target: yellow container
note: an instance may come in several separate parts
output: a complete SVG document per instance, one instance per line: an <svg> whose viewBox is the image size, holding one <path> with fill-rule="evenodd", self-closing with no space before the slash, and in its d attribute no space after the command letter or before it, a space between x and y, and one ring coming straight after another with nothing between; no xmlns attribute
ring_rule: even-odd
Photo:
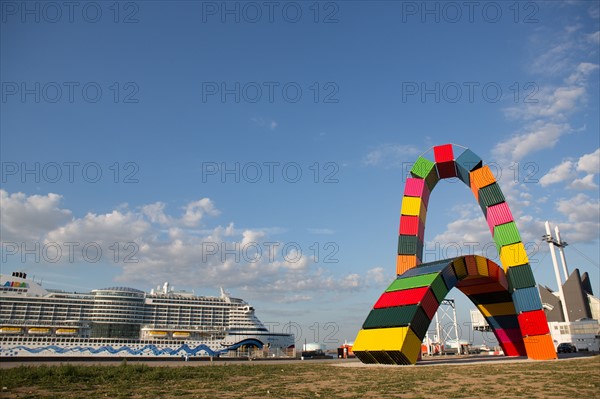
<svg viewBox="0 0 600 399"><path fill-rule="evenodd" d="M516 314L516 311L513 302L502 302L504 303L486 304L481 304L476 306L484 316L487 317L493 316L512 315Z"/></svg>
<svg viewBox="0 0 600 399"><path fill-rule="evenodd" d="M468 274L466 266L463 258L462 257L453 262L453 263L456 274L459 280L460 280L467 276Z"/></svg>
<svg viewBox="0 0 600 399"><path fill-rule="evenodd" d="M426 220L426 208L421 198L417 197L412 197L404 196L402 201L401 212L402 215L413 216L418 216L424 224Z"/></svg>
<svg viewBox="0 0 600 399"><path fill-rule="evenodd" d="M529 263L528 257L524 246L522 242L508 245L502 247L500 251L500 260L505 272L507 271L509 267L518 266Z"/></svg>
<svg viewBox="0 0 600 399"><path fill-rule="evenodd" d="M353 352L370 351L400 351L412 364L416 363L421 345L421 341L409 327L398 327L394 328L364 329L360 330L353 346Z"/></svg>
<svg viewBox="0 0 600 399"><path fill-rule="evenodd" d="M489 274L487 262L486 258L478 256L475 256L475 259L477 267L478 272L480 276L489 276Z"/></svg>

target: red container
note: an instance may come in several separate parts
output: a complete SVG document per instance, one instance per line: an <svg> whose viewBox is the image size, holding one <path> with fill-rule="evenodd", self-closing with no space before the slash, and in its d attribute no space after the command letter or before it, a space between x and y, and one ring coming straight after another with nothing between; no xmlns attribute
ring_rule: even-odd
<svg viewBox="0 0 600 399"><path fill-rule="evenodd" d="M401 215L400 221L399 232L400 235L418 235L419 231L419 226L420 220L418 216Z"/></svg>
<svg viewBox="0 0 600 399"><path fill-rule="evenodd" d="M429 319L432 319L436 312L439 306L437 299L430 288L423 297L420 304Z"/></svg>
<svg viewBox="0 0 600 399"><path fill-rule="evenodd" d="M502 271L498 276L498 283L502 285L504 288L508 290L508 281L505 273Z"/></svg>
<svg viewBox="0 0 600 399"><path fill-rule="evenodd" d="M487 223L493 236L494 233L494 226L504 224L513 221L513 217L511 212L506 201L498 204L491 206L487 208Z"/></svg>
<svg viewBox="0 0 600 399"><path fill-rule="evenodd" d="M500 346L501 346L504 352L505 356L526 356L527 354L525 346L523 341L518 342L500 342Z"/></svg>
<svg viewBox="0 0 600 399"><path fill-rule="evenodd" d="M434 158L436 163L446 162L450 161L454 161L453 149L451 144L444 144L446 145L435 146L433 150L434 150Z"/></svg>
<svg viewBox="0 0 600 399"><path fill-rule="evenodd" d="M494 280L498 280L500 275L504 273L500 266L494 262L488 259L487 258L487 262L489 277L493 278Z"/></svg>
<svg viewBox="0 0 600 399"><path fill-rule="evenodd" d="M459 281L456 285L458 287L467 287L484 284L496 283L497 281L487 276L484 276L480 277L470 277Z"/></svg>
<svg viewBox="0 0 600 399"><path fill-rule="evenodd" d="M543 310L537 310L533 311L522 312L518 315L518 319L521 330L523 336L544 335L550 333L547 321L545 314Z"/></svg>
<svg viewBox="0 0 600 399"><path fill-rule="evenodd" d="M410 305L418 304L422 299L426 293L429 287L419 287L421 288L416 288L398 291L386 292L381 296L374 306L375 309L392 307Z"/></svg>
<svg viewBox="0 0 600 399"><path fill-rule="evenodd" d="M446 162L438 162L436 165L438 173L438 175L441 179L455 177L457 176L456 166L454 161L450 161Z"/></svg>

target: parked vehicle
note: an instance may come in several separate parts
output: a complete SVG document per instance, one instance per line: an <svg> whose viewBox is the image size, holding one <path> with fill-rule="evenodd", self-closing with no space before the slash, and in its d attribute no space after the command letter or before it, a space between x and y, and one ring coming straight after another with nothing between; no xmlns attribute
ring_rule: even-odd
<svg viewBox="0 0 600 399"><path fill-rule="evenodd" d="M577 352L577 348L571 343L566 343L566 342L558 345L557 349L557 353L573 353Z"/></svg>

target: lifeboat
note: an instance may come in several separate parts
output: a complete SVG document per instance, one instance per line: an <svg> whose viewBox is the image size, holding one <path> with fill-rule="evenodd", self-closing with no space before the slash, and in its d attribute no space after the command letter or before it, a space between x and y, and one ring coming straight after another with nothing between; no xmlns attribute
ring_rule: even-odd
<svg viewBox="0 0 600 399"><path fill-rule="evenodd" d="M77 329L65 328L60 328L56 330L56 335L74 335L77 333Z"/></svg>
<svg viewBox="0 0 600 399"><path fill-rule="evenodd" d="M165 337L167 336L167 332L163 331L160 331L152 330L147 332L150 337Z"/></svg>
<svg viewBox="0 0 600 399"><path fill-rule="evenodd" d="M43 335L49 334L50 333L50 329L48 328L29 328L28 330L28 334Z"/></svg>
<svg viewBox="0 0 600 399"><path fill-rule="evenodd" d="M190 337L190 333L188 332L173 332L173 338L188 338Z"/></svg>
<svg viewBox="0 0 600 399"><path fill-rule="evenodd" d="M18 327L0 327L0 334L18 334L22 333L23 329Z"/></svg>

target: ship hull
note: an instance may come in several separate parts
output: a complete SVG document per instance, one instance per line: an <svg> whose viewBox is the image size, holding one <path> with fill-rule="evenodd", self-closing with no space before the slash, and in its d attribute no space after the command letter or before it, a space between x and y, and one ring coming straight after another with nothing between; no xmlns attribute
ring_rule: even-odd
<svg viewBox="0 0 600 399"><path fill-rule="evenodd" d="M281 334L248 334L244 335L227 336L221 340L204 340L200 341L188 340L170 340L166 341L152 340L129 340L89 338L76 338L52 340L47 338L35 337L22 338L16 337L0 337L0 358L4 359L11 358L15 359L34 358L177 358L192 358L233 356L259 350L265 353L279 356L292 355L294 344L289 335Z"/></svg>

